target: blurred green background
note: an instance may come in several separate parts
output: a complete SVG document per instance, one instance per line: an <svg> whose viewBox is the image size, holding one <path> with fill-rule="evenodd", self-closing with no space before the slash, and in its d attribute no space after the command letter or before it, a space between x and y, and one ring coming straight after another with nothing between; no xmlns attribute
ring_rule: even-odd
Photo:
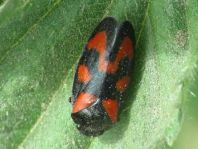
<svg viewBox="0 0 198 149"><path fill-rule="evenodd" d="M197 0L95 0L0 0L0 149L18 148L65 149L104 149L108 148L117 149L163 149L167 148L174 149L198 149L198 108L198 100L197 102L198 86L198 4ZM71 107L67 100L71 94L71 90L74 72L79 58L85 44L96 25L106 16L113 16L120 22L128 20L132 23L135 29L136 39L136 45L135 66L133 76L133 82L125 102L125 106L121 114L120 121L110 130L106 132L101 136L95 138L82 136L76 129L70 117Z"/></svg>

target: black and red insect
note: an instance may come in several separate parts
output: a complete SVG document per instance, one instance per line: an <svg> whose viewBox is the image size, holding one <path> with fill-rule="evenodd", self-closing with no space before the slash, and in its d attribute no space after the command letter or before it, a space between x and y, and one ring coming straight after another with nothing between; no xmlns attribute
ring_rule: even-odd
<svg viewBox="0 0 198 149"><path fill-rule="evenodd" d="M98 25L92 34L87 43L78 64L73 84L72 95L70 101L73 106L73 110L71 115L73 120L77 125L80 132L88 136L95 136L100 135L106 130L112 127L112 125L116 123L118 119L120 111L121 102L124 101L124 97L126 89L129 84L131 79L130 79L133 62L134 54L135 37L133 28L130 22L126 21L120 24L112 17L107 17Z"/></svg>

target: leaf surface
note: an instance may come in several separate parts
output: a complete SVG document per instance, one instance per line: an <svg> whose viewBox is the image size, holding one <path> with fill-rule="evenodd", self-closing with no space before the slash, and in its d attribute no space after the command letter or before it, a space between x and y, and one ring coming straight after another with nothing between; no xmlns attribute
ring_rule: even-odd
<svg viewBox="0 0 198 149"><path fill-rule="evenodd" d="M138 149L153 148L161 148L165 146L171 146L179 133L183 122L183 116L187 116L183 107L186 102L189 92L186 90L198 82L196 78L187 76L195 71L197 63L197 33L197 18L196 20L198 2L195 0L177 0L173 1L169 0L161 0L157 1L145 0L106 0L102 1L80 0L82 1L72 0L1 0L0 5L0 123L0 148L73 148L88 148L92 149L99 148L134 148ZM135 29L136 39L136 45L135 66L133 76L133 83L128 93L124 108L121 114L119 122L110 130L106 132L100 137L92 138L81 135L76 129L70 117L71 109L68 99L71 95L73 77L77 63L86 42L96 25L106 16L113 16L120 22L127 20L131 21Z"/></svg>

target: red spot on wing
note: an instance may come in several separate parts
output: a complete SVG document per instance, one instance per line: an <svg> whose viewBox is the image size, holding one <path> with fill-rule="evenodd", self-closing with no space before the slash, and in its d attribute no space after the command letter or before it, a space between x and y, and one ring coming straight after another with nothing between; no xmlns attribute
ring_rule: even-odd
<svg viewBox="0 0 198 149"><path fill-rule="evenodd" d="M130 81L130 80L129 76L124 76L124 77L116 82L116 89L120 92L124 92L128 85Z"/></svg>
<svg viewBox="0 0 198 149"><path fill-rule="evenodd" d="M79 111L84 109L90 106L96 101L96 97L90 94L86 93L80 93L80 94L77 98L75 104L74 102L73 110L72 112L74 113L79 112Z"/></svg>
<svg viewBox="0 0 198 149"><path fill-rule="evenodd" d="M132 59L134 54L133 51L132 42L129 37L125 37L122 42L119 50L114 61L115 62L107 62L105 59L107 44L107 37L106 32L99 32L88 42L87 47L88 50L92 49L96 49L96 50L99 54L99 71L103 72L107 72L107 73L111 74L115 73L118 69L119 64L122 59L126 57L127 57L131 60Z"/></svg>
<svg viewBox="0 0 198 149"><path fill-rule="evenodd" d="M116 100L110 99L106 99L102 101L103 106L105 110L108 114L108 115L110 118L113 124L114 123L117 121L118 111L118 104Z"/></svg>
<svg viewBox="0 0 198 149"><path fill-rule="evenodd" d="M79 82L84 83L88 83L91 79L91 75L87 66L83 65L80 65L78 68L78 78Z"/></svg>
<svg viewBox="0 0 198 149"><path fill-rule="evenodd" d="M120 92L124 92L128 85L130 81L130 80L129 76L124 76L124 77L116 82L116 89Z"/></svg>
<svg viewBox="0 0 198 149"><path fill-rule="evenodd" d="M101 32L97 33L88 43L87 46L88 50L92 49L96 49L96 50L99 54L99 66L98 66L100 71L105 72L106 72L107 66L108 63L106 62L105 58L106 52L107 36L105 32Z"/></svg>
<svg viewBox="0 0 198 149"><path fill-rule="evenodd" d="M113 74L111 73L115 73L118 69L119 64L122 59L126 57L128 57L130 61L132 59L134 54L133 51L132 43L129 37L125 37L123 40L123 42L122 42L119 50L116 56L116 58L114 62L109 63L107 70L107 72Z"/></svg>

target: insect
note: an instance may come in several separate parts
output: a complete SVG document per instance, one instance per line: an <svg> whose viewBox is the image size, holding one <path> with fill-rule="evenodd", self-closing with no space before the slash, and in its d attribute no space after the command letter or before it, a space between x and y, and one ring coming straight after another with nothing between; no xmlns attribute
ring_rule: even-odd
<svg viewBox="0 0 198 149"><path fill-rule="evenodd" d="M130 82L130 76L133 63L134 54L135 38L134 31L132 26L130 22L126 21L120 24L112 17L108 17L101 21L92 34L87 43L78 64L74 79L72 91L72 95L70 98L70 103L72 104L73 108L71 115L72 119L76 124L79 131L83 134L89 136L97 136L102 134L106 130L110 129L118 120L119 115L120 111L120 107L125 95L126 89Z"/></svg>

